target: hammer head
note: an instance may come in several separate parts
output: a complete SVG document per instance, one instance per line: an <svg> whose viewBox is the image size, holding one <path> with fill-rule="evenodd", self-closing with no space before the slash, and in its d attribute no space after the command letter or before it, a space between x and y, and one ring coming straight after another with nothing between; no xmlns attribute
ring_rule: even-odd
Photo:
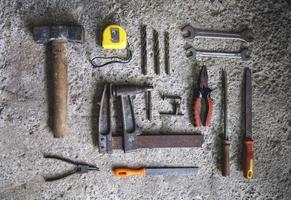
<svg viewBox="0 0 291 200"><path fill-rule="evenodd" d="M62 25L58 26L42 26L34 27L33 30L33 37L36 42L39 43L43 44L52 41L57 40L61 40L70 42L74 42L83 43L84 41L84 30L82 26L65 26Z"/></svg>

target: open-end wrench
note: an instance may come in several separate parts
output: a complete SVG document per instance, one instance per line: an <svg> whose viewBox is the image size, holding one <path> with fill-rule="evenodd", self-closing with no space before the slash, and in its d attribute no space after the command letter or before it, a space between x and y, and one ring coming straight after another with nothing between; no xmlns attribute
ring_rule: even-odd
<svg viewBox="0 0 291 200"><path fill-rule="evenodd" d="M228 32L210 31L205 31L196 29L189 25L186 25L181 29L183 34L183 38L187 39L202 38L209 38L224 39L237 40L245 42L250 42L254 39L252 37L248 35L248 30L246 29L241 32L234 33Z"/></svg>
<svg viewBox="0 0 291 200"><path fill-rule="evenodd" d="M186 50L186 55L187 57L191 57L195 59L199 57L215 57L226 58L230 58L246 60L250 59L250 56L247 50L243 50L240 52L223 52L207 51L197 50L193 47Z"/></svg>

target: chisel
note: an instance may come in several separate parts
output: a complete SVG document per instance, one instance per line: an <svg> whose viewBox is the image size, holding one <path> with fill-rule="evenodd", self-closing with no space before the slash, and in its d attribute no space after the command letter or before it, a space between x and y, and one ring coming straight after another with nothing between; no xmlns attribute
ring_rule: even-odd
<svg viewBox="0 0 291 200"><path fill-rule="evenodd" d="M121 177L136 176L172 176L188 175L188 176L192 175L192 176L197 174L198 170L198 167L169 167L163 168L159 167L155 168L151 167L149 168L141 168L137 169L125 168L115 168L114 171L115 176Z"/></svg>
<svg viewBox="0 0 291 200"><path fill-rule="evenodd" d="M244 99L243 97L244 102L243 106L244 118L244 128L245 134L244 132L243 151L243 175L246 179L250 179L253 177L254 169L254 152L253 148L252 129L252 88L251 71L249 68L245 68L244 75L244 87L243 91Z"/></svg>
<svg viewBox="0 0 291 200"><path fill-rule="evenodd" d="M222 69L222 99L223 111L224 125L223 129L224 133L223 134L223 156L222 171L222 175L225 176L229 176L230 174L230 165L229 154L229 150L230 144L229 137L227 129L227 78L226 73L224 69Z"/></svg>

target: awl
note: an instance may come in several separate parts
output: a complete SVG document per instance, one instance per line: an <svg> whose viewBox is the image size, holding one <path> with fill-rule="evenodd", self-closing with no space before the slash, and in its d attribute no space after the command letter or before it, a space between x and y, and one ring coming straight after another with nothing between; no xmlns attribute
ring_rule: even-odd
<svg viewBox="0 0 291 200"><path fill-rule="evenodd" d="M243 174L246 179L250 179L253 177L254 169L254 152L253 148L252 129L252 88L251 71L249 68L245 68L244 75L244 79L243 98L244 102L243 106L244 120L244 128L245 134L244 132L243 151Z"/></svg>
<svg viewBox="0 0 291 200"><path fill-rule="evenodd" d="M155 168L151 167L149 168L141 168L137 169L125 168L115 168L114 171L115 176L121 177L136 176L175 176L186 175L191 176L196 175L198 171L198 167L169 167L163 168L159 167Z"/></svg>

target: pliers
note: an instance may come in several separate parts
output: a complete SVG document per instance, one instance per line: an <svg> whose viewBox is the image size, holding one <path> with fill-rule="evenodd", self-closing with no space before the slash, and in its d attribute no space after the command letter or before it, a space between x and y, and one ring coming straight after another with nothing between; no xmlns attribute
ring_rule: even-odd
<svg viewBox="0 0 291 200"><path fill-rule="evenodd" d="M75 166L72 170L65 172L65 173L50 177L44 177L45 181L53 181L61 179L73 174L78 173L82 174L83 173L88 173L88 171L94 170L99 171L99 168L94 165L89 164L82 162L76 162L69 159L54 155L44 155L44 158L56 159L59 160L75 165Z"/></svg>
<svg viewBox="0 0 291 200"><path fill-rule="evenodd" d="M199 127L204 126L209 127L211 122L213 107L213 100L210 95L211 90L208 86L208 77L207 70L206 66L202 66L202 68L200 72L200 76L198 82L199 88L194 89L194 96L193 111L194 125L195 127Z"/></svg>

